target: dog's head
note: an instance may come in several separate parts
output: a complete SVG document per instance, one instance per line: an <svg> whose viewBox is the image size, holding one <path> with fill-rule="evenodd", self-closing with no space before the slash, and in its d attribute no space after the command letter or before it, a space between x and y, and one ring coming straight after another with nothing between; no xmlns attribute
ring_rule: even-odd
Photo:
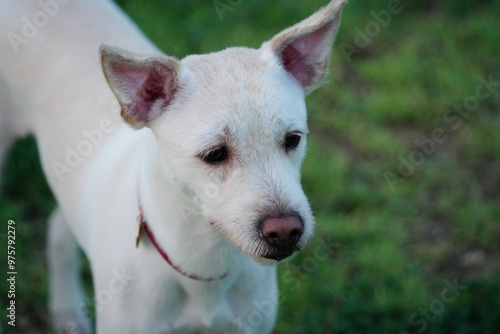
<svg viewBox="0 0 500 334"><path fill-rule="evenodd" d="M105 46L101 47L102 65L107 79L121 106L123 119L135 128L149 127L156 137L165 169L185 195L192 198L203 218L203 223L212 225L215 232L223 236L237 248L261 262L284 259L303 246L313 232L314 219L300 183L300 167L305 154L307 132L305 96L321 83L327 71L328 58L339 23L339 13L345 0L334 0L328 5L307 19L283 31L257 49L231 48L213 54L189 56L180 61L168 56L139 56L121 49Z"/></svg>

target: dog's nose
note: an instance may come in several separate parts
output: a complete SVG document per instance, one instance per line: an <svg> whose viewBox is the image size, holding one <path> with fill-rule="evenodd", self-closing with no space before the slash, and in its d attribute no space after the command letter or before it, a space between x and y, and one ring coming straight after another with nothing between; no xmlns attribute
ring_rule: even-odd
<svg viewBox="0 0 500 334"><path fill-rule="evenodd" d="M288 247L296 245L300 238L304 230L304 224L300 218L296 216L287 216L289 217L277 218L269 218L265 220L262 225L262 234L270 245L276 247Z"/></svg>

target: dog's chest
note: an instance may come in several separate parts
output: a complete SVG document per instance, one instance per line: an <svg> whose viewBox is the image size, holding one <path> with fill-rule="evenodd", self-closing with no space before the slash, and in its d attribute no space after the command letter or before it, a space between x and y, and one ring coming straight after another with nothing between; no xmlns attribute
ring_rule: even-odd
<svg viewBox="0 0 500 334"><path fill-rule="evenodd" d="M177 313L176 317L160 326L162 322L160 318L154 322L160 325L151 333L174 334L240 334L246 333L243 325L240 319L244 316L240 314L225 300L212 304L212 308L208 308L206 303L196 303L193 301L188 302L184 301L172 308L171 310L178 309L172 313Z"/></svg>
<svg viewBox="0 0 500 334"><path fill-rule="evenodd" d="M225 286L222 281L218 283L212 282L184 281L178 282L167 284L154 284L159 287L154 294L148 294L147 300L142 300L141 304L156 305L154 311L137 318L129 319L135 323L131 326L151 334L200 334L204 333L217 334L255 333L246 331L247 326L245 321L248 311L240 304L241 291L237 288ZM251 299L250 295L244 295L245 299ZM136 296L134 300L138 301L142 297ZM146 291L143 289L133 289L137 291Z"/></svg>

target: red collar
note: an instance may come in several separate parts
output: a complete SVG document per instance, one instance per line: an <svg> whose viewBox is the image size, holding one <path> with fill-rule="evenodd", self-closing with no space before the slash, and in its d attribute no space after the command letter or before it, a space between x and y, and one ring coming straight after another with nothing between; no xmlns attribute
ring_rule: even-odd
<svg viewBox="0 0 500 334"><path fill-rule="evenodd" d="M139 203L139 210L140 214L138 218L139 222L139 225L136 238L136 246L138 248L143 229L157 250L168 264L179 273L185 276L194 280L205 281L207 282L222 279L229 275L226 273L218 277L208 277L208 278L186 273L178 266L173 263L168 255L164 249L159 245L154 236L152 231L144 217L142 207Z"/></svg>

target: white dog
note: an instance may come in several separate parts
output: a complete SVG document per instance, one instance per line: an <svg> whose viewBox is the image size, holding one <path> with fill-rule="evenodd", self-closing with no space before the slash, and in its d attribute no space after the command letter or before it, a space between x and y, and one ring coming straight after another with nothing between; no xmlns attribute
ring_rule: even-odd
<svg viewBox="0 0 500 334"><path fill-rule="evenodd" d="M77 243L89 258L94 279L97 333L270 333L276 319L278 295L275 263L298 251L312 235L314 220L300 183L300 166L305 154L307 127L304 97L322 82L327 70L328 58L339 23L339 13L346 0L335 0L312 16L280 33L257 49L233 48L206 55L193 55L180 60L162 54L112 2L93 0L51 0L29 1L5 0L0 5L1 56L0 61L0 154L4 153L13 138L29 131L35 134L44 172L60 207L51 217L48 249L51 279L50 306L57 331L72 333L92 331L79 278Z"/></svg>

